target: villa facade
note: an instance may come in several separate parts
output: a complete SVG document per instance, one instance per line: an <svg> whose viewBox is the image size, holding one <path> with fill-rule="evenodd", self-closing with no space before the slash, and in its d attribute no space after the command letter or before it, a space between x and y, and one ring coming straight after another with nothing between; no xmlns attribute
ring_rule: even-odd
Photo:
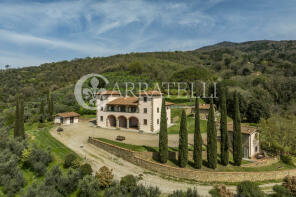
<svg viewBox="0 0 296 197"><path fill-rule="evenodd" d="M162 94L158 91L148 91L140 93L138 96L130 97L122 97L119 92L115 91L104 91L97 94L97 127L107 128L128 129L133 129L145 132L158 132L160 128L160 119L162 100ZM166 102L167 124L168 126L171 125L171 106L174 103Z"/></svg>

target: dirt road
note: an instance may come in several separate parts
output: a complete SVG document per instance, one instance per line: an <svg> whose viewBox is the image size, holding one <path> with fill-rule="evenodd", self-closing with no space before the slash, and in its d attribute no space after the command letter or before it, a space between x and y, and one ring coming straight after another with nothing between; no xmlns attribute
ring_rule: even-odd
<svg viewBox="0 0 296 197"><path fill-rule="evenodd" d="M51 135L81 156L84 160L92 165L94 172L104 165L112 169L114 173L114 178L118 180L125 175L132 174L138 176L139 174L143 174L143 179L139 182L147 186L158 186L163 193L170 193L178 189L186 190L189 187L197 189L199 194L203 196L209 196L208 192L214 187L207 185L200 185L195 183L180 181L170 178L160 177L154 173L141 168L126 161L111 154L86 142L89 136L102 137L109 139L114 140L117 135L124 135L128 139L124 142L139 145L158 146L158 135L146 134L142 134L131 132L96 128L90 121L83 121L77 124L68 126L63 126L64 130L61 134L57 133L55 127L50 131ZM169 140L170 146L176 146L178 135L170 135ZM228 188L235 191L235 186L229 186Z"/></svg>

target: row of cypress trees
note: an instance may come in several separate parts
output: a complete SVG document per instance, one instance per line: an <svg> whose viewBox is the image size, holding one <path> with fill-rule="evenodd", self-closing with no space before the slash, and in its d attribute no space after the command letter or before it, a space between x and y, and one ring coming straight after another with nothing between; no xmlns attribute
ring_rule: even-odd
<svg viewBox="0 0 296 197"><path fill-rule="evenodd" d="M215 169L217 166L217 134L214 107L213 103L213 99L211 99L210 110L208 115L207 130L207 159L208 167ZM221 117L220 122L221 144L220 150L221 152L221 164L227 166L229 163L229 140L227 128L226 88L222 88L221 94L220 105ZM234 165L240 166L242 161L242 138L241 133L239 103L238 95L235 91L235 116L233 122L233 153ZM199 104L198 98L196 98L195 105L195 121L194 144L193 157L194 163L194 167L198 169L202 168L202 139L200 127ZM178 161L180 167L185 167L188 162L188 140L187 123L185 110L183 110L181 116L179 136L179 146ZM162 102L161 117L159 137L159 147L160 163L166 163L168 159L168 148L167 119L164 98Z"/></svg>

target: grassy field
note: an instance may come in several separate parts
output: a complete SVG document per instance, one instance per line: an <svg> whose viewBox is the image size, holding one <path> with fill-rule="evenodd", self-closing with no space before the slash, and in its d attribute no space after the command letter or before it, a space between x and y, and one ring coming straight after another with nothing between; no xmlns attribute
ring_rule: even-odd
<svg viewBox="0 0 296 197"><path fill-rule="evenodd" d="M54 127L52 126L54 125L50 124L48 126L44 128L38 129L34 126L33 127L31 130L27 130L26 133L30 135L30 142L35 143L40 147L44 149L50 148L53 156L54 158L54 164L62 164L64 159L67 154L72 153L77 154L68 148L53 137L50 135L49 130Z"/></svg>
<svg viewBox="0 0 296 197"><path fill-rule="evenodd" d="M170 97L165 97L166 101L172 102L176 105L183 105L190 106L194 106L195 102L195 99L194 98L190 100L189 94L186 98L186 96L179 95L181 96L179 98L178 95L170 95ZM199 99L199 103L202 104L205 102L201 99Z"/></svg>
<svg viewBox="0 0 296 197"><path fill-rule="evenodd" d="M194 133L195 121L194 117L190 115L188 116L187 117L187 129L188 133ZM175 125L168 128L168 134L177 134L179 133L180 125L180 117L179 119ZM176 108L171 110L171 114L172 118L177 117L175 116L181 117L182 109L176 109ZM206 133L207 127L207 121L205 120L200 120L200 123L201 133Z"/></svg>

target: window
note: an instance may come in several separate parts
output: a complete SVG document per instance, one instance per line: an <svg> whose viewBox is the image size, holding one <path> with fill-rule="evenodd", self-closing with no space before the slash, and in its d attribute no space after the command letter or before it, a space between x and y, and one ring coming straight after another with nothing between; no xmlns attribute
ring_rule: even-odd
<svg viewBox="0 0 296 197"><path fill-rule="evenodd" d="M256 146L255 148L255 152L258 152L258 147Z"/></svg>
<svg viewBox="0 0 296 197"><path fill-rule="evenodd" d="M119 108L119 112L126 112L126 110L125 106L120 106Z"/></svg>
<svg viewBox="0 0 296 197"><path fill-rule="evenodd" d="M103 116L100 116L100 120L103 121Z"/></svg>
<svg viewBox="0 0 296 197"><path fill-rule="evenodd" d="M159 108L157 108L157 113L159 113Z"/></svg>
<svg viewBox="0 0 296 197"><path fill-rule="evenodd" d="M131 107L130 110L130 112L134 113L137 112L137 107Z"/></svg>
<svg viewBox="0 0 296 197"><path fill-rule="evenodd" d="M157 119L157 124L159 124L159 119Z"/></svg>
<svg viewBox="0 0 296 197"><path fill-rule="evenodd" d="M100 99L102 102L105 98L105 96L101 95Z"/></svg>
<svg viewBox="0 0 296 197"><path fill-rule="evenodd" d="M144 119L144 125L147 125L147 119Z"/></svg>
<svg viewBox="0 0 296 197"><path fill-rule="evenodd" d="M144 108L144 113L147 113L147 108Z"/></svg>
<svg viewBox="0 0 296 197"><path fill-rule="evenodd" d="M101 107L101 111L103 111L103 107Z"/></svg>
<svg viewBox="0 0 296 197"><path fill-rule="evenodd" d="M147 102L147 97L142 97L144 98L144 102Z"/></svg>

